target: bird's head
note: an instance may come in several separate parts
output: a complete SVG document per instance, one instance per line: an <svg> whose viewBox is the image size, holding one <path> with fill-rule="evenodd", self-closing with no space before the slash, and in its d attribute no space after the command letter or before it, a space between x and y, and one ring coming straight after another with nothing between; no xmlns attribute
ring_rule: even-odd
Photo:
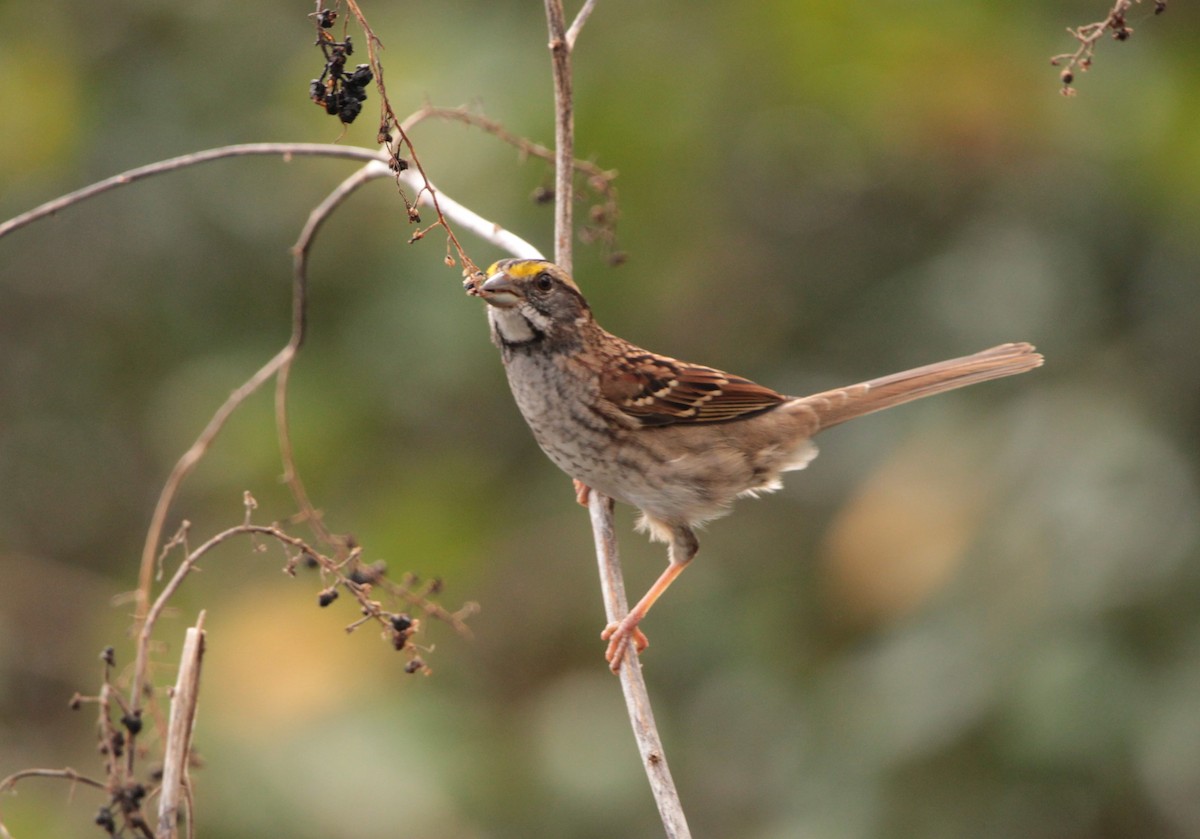
<svg viewBox="0 0 1200 839"><path fill-rule="evenodd" d="M592 319L590 308L574 281L559 266L544 260L504 259L488 267L486 280L475 288L475 293L489 304L489 317L497 342L504 346L517 346L532 343L547 338L561 340L578 333L581 326Z"/></svg>

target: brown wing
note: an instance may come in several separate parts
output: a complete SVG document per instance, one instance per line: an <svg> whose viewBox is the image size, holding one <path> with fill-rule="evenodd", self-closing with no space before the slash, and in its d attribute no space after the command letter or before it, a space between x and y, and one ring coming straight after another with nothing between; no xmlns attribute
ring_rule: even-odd
<svg viewBox="0 0 1200 839"><path fill-rule="evenodd" d="M719 422L748 416L770 409L785 401L785 397L751 381L712 368L690 364L650 353L625 353L610 360L601 372L601 393L622 411L648 426L698 422Z"/></svg>

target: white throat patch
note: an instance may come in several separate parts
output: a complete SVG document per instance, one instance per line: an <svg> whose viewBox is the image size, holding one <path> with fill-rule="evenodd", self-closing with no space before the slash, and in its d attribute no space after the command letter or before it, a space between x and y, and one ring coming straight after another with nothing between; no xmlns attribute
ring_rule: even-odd
<svg viewBox="0 0 1200 839"><path fill-rule="evenodd" d="M501 339L508 343L519 344L534 340L537 336L529 320L522 311L531 309L526 305L509 308L502 308L490 306L488 312L490 323ZM540 317L537 312L531 312L537 319L548 320Z"/></svg>

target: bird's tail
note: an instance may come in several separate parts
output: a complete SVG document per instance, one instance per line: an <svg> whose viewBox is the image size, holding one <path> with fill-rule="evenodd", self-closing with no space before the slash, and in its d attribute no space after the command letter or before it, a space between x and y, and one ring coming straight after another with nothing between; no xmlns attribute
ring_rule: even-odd
<svg viewBox="0 0 1200 839"><path fill-rule="evenodd" d="M854 418L917 399L973 384L1029 371L1042 365L1044 359L1029 343L1008 343L967 356L940 362L856 384L797 399L789 405L815 418L817 426L814 433Z"/></svg>

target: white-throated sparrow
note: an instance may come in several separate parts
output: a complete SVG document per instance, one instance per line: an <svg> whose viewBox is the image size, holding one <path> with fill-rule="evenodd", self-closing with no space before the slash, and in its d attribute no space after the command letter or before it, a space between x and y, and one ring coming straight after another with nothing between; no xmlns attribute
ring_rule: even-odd
<svg viewBox="0 0 1200 839"><path fill-rule="evenodd" d="M575 282L555 264L540 260L504 259L489 267L485 281L468 283L469 292L486 300L493 341L499 346L512 393L538 444L554 463L574 479L582 503L589 488L641 510L640 528L669 546L669 566L622 621L608 625L601 636L609 642L605 657L616 672L631 638L640 652L648 644L637 624L698 551L694 527L726 513L736 498L779 489L783 472L805 467L817 452L810 439L820 431L858 416L955 388L1028 371L1041 365L1044 359L1027 343L1004 344L981 352L806 397L788 397L746 379L646 351L600 328Z"/></svg>

